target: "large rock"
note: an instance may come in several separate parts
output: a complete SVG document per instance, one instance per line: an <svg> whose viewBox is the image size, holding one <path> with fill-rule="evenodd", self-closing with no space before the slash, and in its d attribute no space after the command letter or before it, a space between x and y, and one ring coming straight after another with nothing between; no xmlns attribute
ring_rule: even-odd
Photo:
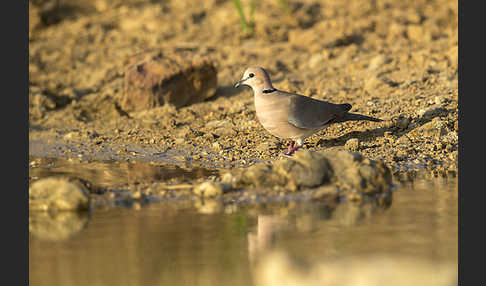
<svg viewBox="0 0 486 286"><path fill-rule="evenodd" d="M305 152L297 152L292 158L276 161L274 167L275 172L279 174L286 180L288 186L293 190L303 188L311 188L319 186L328 182L333 175L333 171L331 166L326 157L317 152Z"/></svg>
<svg viewBox="0 0 486 286"><path fill-rule="evenodd" d="M324 151L323 154L330 162L334 172L334 183L339 185L345 189L355 190L359 192L368 194L385 192L392 186L392 175L390 170L383 161L379 161L371 160L362 156L360 152L336 151L332 151Z"/></svg>
<svg viewBox="0 0 486 286"><path fill-rule="evenodd" d="M59 210L66 211L89 210L89 194L79 185L60 178L45 178L37 181L32 184L29 189L29 209L32 211L54 211Z"/></svg>
<svg viewBox="0 0 486 286"><path fill-rule="evenodd" d="M261 190L296 191L306 189L315 189L324 186L336 186L336 190L346 190L363 194L374 194L388 191L392 184L391 170L383 162L371 160L363 157L360 153L334 150L330 151L317 152L300 150L291 157L269 163L259 163L247 168L234 170L222 176L222 183L229 185L235 189L254 187Z"/></svg>
<svg viewBox="0 0 486 286"><path fill-rule="evenodd" d="M332 169L324 156L317 152L312 152L302 151L296 153L292 158L288 158L281 160L275 161L271 164L263 163L256 164L246 169L237 169L230 173L225 174L222 179L223 183L230 185L234 188L242 188L250 186L262 189L273 189L277 190L286 189L291 191L295 191L300 189L316 187L329 181L332 174Z"/></svg>
<svg viewBox="0 0 486 286"><path fill-rule="evenodd" d="M130 64L127 68L125 74L125 87L124 94L121 100L120 105L122 109L128 112L144 110L167 104L179 107L202 101L213 96L215 93L217 85L217 71L213 63L209 57L189 50L165 50L154 53L149 53L133 57Z"/></svg>

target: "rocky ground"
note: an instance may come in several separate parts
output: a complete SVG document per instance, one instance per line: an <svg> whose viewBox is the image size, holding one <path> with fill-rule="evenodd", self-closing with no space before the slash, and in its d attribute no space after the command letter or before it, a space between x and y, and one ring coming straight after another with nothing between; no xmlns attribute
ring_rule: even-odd
<svg viewBox="0 0 486 286"><path fill-rule="evenodd" d="M81 161L121 161L169 162L190 168L199 167L231 170L281 158L288 143L267 133L256 119L252 91L244 88L236 89L232 87L248 66L262 66L268 70L276 88L338 103L351 103L355 112L381 118L383 122L349 122L333 125L307 139L303 150L315 151L347 149L361 153L365 158L382 161L397 175L423 170L433 175L456 175L458 159L458 12L457 1L445 0L394 1L390 0L363 1L309 0L288 1L288 6L279 5L279 1L256 1L253 33L243 33L237 11L230 0L172 1L139 0L121 1L93 0L34 0L29 2L29 149L32 170L39 165L39 157L57 157ZM161 97L141 104L139 99L129 101L126 96L143 87L147 97L166 87L168 91ZM199 59L203 59L211 68L202 69ZM162 79L156 85L146 74ZM242 1L248 17L248 1ZM153 55L163 55L167 58L157 60ZM190 83L194 90L184 89ZM181 101L179 94L187 96Z"/></svg>

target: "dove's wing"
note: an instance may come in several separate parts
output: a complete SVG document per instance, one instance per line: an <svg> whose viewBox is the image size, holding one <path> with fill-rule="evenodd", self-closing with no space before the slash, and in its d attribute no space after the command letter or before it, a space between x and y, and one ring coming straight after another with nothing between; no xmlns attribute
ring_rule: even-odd
<svg viewBox="0 0 486 286"><path fill-rule="evenodd" d="M296 94L290 94L290 105L289 109L288 122L299 128L313 129L317 129L343 116L347 111L351 109L351 105L347 104L335 104Z"/></svg>

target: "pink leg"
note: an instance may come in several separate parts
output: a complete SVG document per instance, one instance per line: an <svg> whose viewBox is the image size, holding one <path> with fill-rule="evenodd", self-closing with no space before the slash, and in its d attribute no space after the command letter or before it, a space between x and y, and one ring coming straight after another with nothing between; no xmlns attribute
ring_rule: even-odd
<svg viewBox="0 0 486 286"><path fill-rule="evenodd" d="M292 140L290 143L287 151L282 154L288 155L292 155L300 146L295 144L294 140L293 142Z"/></svg>
<svg viewBox="0 0 486 286"><path fill-rule="evenodd" d="M302 145L298 145L296 144L293 149L294 152L298 150L301 146Z"/></svg>

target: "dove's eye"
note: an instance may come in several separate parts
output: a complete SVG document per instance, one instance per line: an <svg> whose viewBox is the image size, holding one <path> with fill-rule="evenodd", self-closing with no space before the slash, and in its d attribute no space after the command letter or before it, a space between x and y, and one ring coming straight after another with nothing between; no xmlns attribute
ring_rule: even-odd
<svg viewBox="0 0 486 286"><path fill-rule="evenodd" d="M251 73L249 75L250 78L254 77L254 75L255 74Z"/></svg>

